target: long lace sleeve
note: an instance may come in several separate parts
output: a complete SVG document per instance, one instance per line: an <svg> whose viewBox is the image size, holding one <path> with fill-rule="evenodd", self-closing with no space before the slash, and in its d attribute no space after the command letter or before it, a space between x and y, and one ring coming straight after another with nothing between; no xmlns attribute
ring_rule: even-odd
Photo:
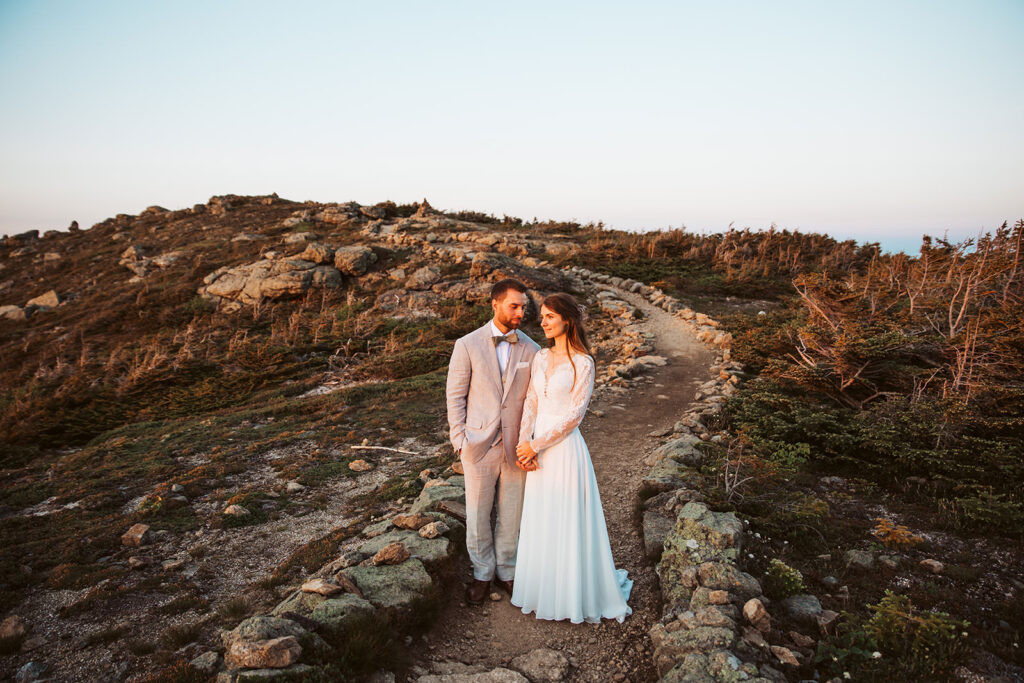
<svg viewBox="0 0 1024 683"><path fill-rule="evenodd" d="M539 358L541 354L537 352L534 356L531 362L531 374L521 420L518 443L523 443L532 437L536 421L538 399L534 386L534 378L538 372L544 372L540 368Z"/></svg>
<svg viewBox="0 0 1024 683"><path fill-rule="evenodd" d="M569 408L565 416L543 434L533 438L530 442L532 448L538 452L558 442L570 434L583 421L593 390L595 374L594 362L591 357L580 354L581 362L577 362L576 370L577 374L574 386L570 394Z"/></svg>

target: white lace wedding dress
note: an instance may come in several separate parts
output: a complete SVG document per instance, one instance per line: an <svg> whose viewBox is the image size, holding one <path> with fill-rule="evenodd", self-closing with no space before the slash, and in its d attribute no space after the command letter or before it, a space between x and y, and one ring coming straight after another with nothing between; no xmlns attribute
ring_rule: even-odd
<svg viewBox="0 0 1024 683"><path fill-rule="evenodd" d="M538 456L539 469L527 473L511 603L540 619L598 622L603 618L614 618L621 622L633 611L626 603L633 584L625 570L615 569L595 474L587 445L578 428L590 401L594 382L594 362L588 355L574 352L575 382L573 365L564 361L549 369L550 349L541 349L532 360L531 377L521 423L520 442L529 439Z"/></svg>

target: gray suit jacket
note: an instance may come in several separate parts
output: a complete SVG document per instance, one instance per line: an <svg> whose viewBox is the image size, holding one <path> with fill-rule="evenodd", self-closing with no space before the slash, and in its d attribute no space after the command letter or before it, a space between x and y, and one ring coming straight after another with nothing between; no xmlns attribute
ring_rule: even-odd
<svg viewBox="0 0 1024 683"><path fill-rule="evenodd" d="M523 408L530 379L532 359L541 347L520 330L517 331L518 343L512 345L505 380L503 385L495 347L491 339L490 321L483 326L456 340L448 369L446 389L447 415L453 449L470 462L476 462L484 456L501 431L505 455L510 464L516 464L515 454Z"/></svg>

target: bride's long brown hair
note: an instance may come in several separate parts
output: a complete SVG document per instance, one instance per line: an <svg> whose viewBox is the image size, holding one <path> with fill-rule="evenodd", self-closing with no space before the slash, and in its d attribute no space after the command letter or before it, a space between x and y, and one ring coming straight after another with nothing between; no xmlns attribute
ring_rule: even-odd
<svg viewBox="0 0 1024 683"><path fill-rule="evenodd" d="M556 292L544 298L541 305L558 314L563 320L565 324L565 333L567 337L567 348L569 352L569 361L573 368L574 377L573 386L576 380L576 369L572 359L572 351L574 350L584 353L592 358L593 356L588 343L583 325L583 309L570 294L562 292ZM556 342L552 337L548 342L548 348L552 348Z"/></svg>

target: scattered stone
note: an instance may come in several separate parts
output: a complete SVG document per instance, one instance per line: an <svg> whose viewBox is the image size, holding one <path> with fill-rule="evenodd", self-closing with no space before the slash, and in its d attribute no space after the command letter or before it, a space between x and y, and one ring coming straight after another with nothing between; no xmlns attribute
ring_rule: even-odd
<svg viewBox="0 0 1024 683"><path fill-rule="evenodd" d="M771 646L770 649L780 663L788 666L799 667L799 661L793 652L787 648L780 646Z"/></svg>
<svg viewBox="0 0 1024 683"><path fill-rule="evenodd" d="M405 514L394 517L391 521L394 526L402 529L413 530L417 530L426 525L434 522L434 518L428 515L420 513L414 514Z"/></svg>
<svg viewBox="0 0 1024 683"><path fill-rule="evenodd" d="M55 290L51 289L45 293L29 300L26 304L26 306L33 306L44 309L51 308L58 306L61 300Z"/></svg>
<svg viewBox="0 0 1024 683"><path fill-rule="evenodd" d="M0 640L12 640L24 637L28 631L26 623L22 617L18 615L11 615L4 619L0 624Z"/></svg>
<svg viewBox="0 0 1024 683"><path fill-rule="evenodd" d="M27 320L27 315L25 311L22 307L15 305L4 305L0 307L0 318L3 318L13 320Z"/></svg>
<svg viewBox="0 0 1024 683"><path fill-rule="evenodd" d="M878 563L890 570L896 571L899 566L899 557L888 555L880 555L877 559Z"/></svg>
<svg viewBox="0 0 1024 683"><path fill-rule="evenodd" d="M44 676L47 669L46 663L30 661L18 669L14 680L18 683L29 683L34 681L51 680Z"/></svg>
<svg viewBox="0 0 1024 683"><path fill-rule="evenodd" d="M810 648L815 644L815 640L796 631L789 631L788 634L791 640L800 648Z"/></svg>
<svg viewBox="0 0 1024 683"><path fill-rule="evenodd" d="M185 565L185 559L171 559L163 562L162 565L162 569L165 571L176 571L182 569Z"/></svg>
<svg viewBox="0 0 1024 683"><path fill-rule="evenodd" d="M436 538L450 531L449 526L442 521L438 520L425 525L419 529L418 533L423 538L431 539Z"/></svg>
<svg viewBox="0 0 1024 683"><path fill-rule="evenodd" d="M283 637L259 641L236 641L227 652L227 660L238 668L284 668L296 663L303 650L294 636Z"/></svg>
<svg viewBox="0 0 1024 683"><path fill-rule="evenodd" d="M306 486L294 481L288 481L285 488L288 493L295 493L303 491L306 489Z"/></svg>
<svg viewBox="0 0 1024 683"><path fill-rule="evenodd" d="M242 506L237 504L231 504L224 509L223 513L227 515L238 517L244 517L251 514L249 510Z"/></svg>
<svg viewBox="0 0 1024 683"><path fill-rule="evenodd" d="M363 472L368 471L374 469L373 465L362 459L358 459L350 462L348 466L350 470L358 472Z"/></svg>
<svg viewBox="0 0 1024 683"><path fill-rule="evenodd" d="M134 547L138 547L147 543L151 540L152 535L149 531L149 525L141 523L136 523L125 532L121 537L121 541L124 546Z"/></svg>
<svg viewBox="0 0 1024 683"><path fill-rule="evenodd" d="M401 563L410 558L410 553L403 543L399 542L395 542L384 547L373 556L372 561L375 566L384 565L395 565Z"/></svg>
<svg viewBox="0 0 1024 683"><path fill-rule="evenodd" d="M339 593L345 592L344 588L338 584L329 582L321 578L317 578L306 582L301 587L302 591L308 593L314 593L328 597L332 596Z"/></svg>
<svg viewBox="0 0 1024 683"><path fill-rule="evenodd" d="M869 570L873 568L875 564L875 558L871 552L859 550L847 550L844 556L847 566L862 570Z"/></svg>
<svg viewBox="0 0 1024 683"><path fill-rule="evenodd" d="M752 598L745 603L743 609L744 618L756 629L760 632L765 634L770 633L771 627L771 619L769 614L760 599L756 598Z"/></svg>
<svg viewBox="0 0 1024 683"><path fill-rule="evenodd" d="M839 613L832 610L823 610L821 614L818 615L817 622L822 634L828 634L831 627L835 624L839 617Z"/></svg>
<svg viewBox="0 0 1024 683"><path fill-rule="evenodd" d="M818 623L818 617L822 614L823 610L819 600L816 596L807 594L798 594L783 599L780 603L784 610L795 620L800 623L813 626Z"/></svg>
<svg viewBox="0 0 1024 683"><path fill-rule="evenodd" d="M919 565L935 574L939 574L943 573L944 569L943 563L937 560L931 558L920 561Z"/></svg>
<svg viewBox="0 0 1024 683"><path fill-rule="evenodd" d="M221 666L221 656L218 652L210 651L202 654L192 659L190 665L195 669L209 676L216 675Z"/></svg>
<svg viewBox="0 0 1024 683"><path fill-rule="evenodd" d="M511 663L512 667L520 671L533 682L554 682L563 681L568 673L569 663L565 656L555 650L540 648L514 658Z"/></svg>

